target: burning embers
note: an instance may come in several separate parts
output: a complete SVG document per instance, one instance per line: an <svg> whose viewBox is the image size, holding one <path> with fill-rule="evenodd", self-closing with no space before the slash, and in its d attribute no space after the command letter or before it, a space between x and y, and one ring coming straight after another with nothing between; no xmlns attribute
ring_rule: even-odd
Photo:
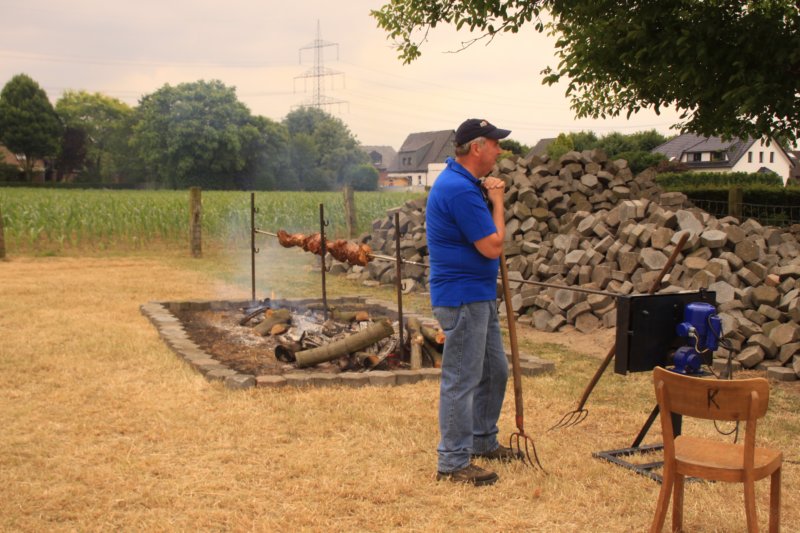
<svg viewBox="0 0 800 533"><path fill-rule="evenodd" d="M422 323L414 317L408 319L401 342L398 323L387 318L378 316L366 306L348 309L333 307L328 309L327 317L321 304L310 304L300 311L267 299L249 308L243 309L239 325L249 327L254 334L274 339L274 356L277 360L301 368L327 364L333 366L333 371L360 371L376 369L390 370L440 366L442 345L444 341L444 335L435 323Z"/></svg>

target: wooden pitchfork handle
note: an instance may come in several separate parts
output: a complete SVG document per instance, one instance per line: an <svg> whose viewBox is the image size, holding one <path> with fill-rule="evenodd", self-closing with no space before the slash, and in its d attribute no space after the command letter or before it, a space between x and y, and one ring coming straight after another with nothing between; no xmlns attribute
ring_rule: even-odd
<svg viewBox="0 0 800 533"><path fill-rule="evenodd" d="M539 459L533 439L526 434L524 428L521 370L513 307L511 301L505 253L501 252L500 259L500 267L507 318L511 350L511 358L513 378L515 409L515 420L518 431L512 434L509 440L509 445L513 452L521 458L523 462L529 466L537 467L546 472Z"/></svg>
<svg viewBox="0 0 800 533"><path fill-rule="evenodd" d="M650 288L648 294L655 294L659 289L664 277L673 267L678 255L682 250L689 236L688 232L682 235L675 248L669 257L667 262ZM615 354L615 343L614 343L589 383L580 400L576 411L582 410L589 396L613 358Z"/></svg>
<svg viewBox="0 0 800 533"><path fill-rule="evenodd" d="M514 315L510 292L505 254L501 251L500 260L500 268L508 326L510 343L515 405L516 425L520 433L524 434L523 407L522 393L521 370Z"/></svg>

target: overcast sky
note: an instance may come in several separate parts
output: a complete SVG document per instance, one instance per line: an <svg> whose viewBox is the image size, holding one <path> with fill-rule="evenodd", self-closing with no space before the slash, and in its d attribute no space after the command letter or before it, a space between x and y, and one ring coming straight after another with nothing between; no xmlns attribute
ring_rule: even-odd
<svg viewBox="0 0 800 533"><path fill-rule="evenodd" d="M100 92L135 106L141 97L169 84L217 79L236 88L238 98L254 113L279 121L295 107L311 101L314 89L315 43L318 22L325 45L320 50L324 71L322 95L340 103L324 108L344 121L362 144L399 146L411 132L453 129L466 117L486 118L501 128L512 129L512 138L529 145L562 132L592 130L601 135L615 130L626 134L652 128L669 135L677 114L644 112L633 116L601 121L575 120L562 86L550 87L541 85L541 69L557 63L553 51L553 38L537 34L532 27L518 34L500 35L488 47L481 43L453 54L470 35L443 28L430 33L421 58L405 67L368 11L381 7L382 0L224 0L102 0L0 0L0 85L19 73L28 74L46 90L53 104L66 89Z"/></svg>

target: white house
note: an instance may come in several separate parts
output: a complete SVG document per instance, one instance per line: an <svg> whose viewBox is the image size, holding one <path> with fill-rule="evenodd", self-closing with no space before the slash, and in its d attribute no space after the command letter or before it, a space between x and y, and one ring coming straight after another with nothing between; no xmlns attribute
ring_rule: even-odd
<svg viewBox="0 0 800 533"><path fill-rule="evenodd" d="M734 138L725 142L719 137L703 137L693 134L682 134L653 149L652 152L661 153L671 161L681 162L689 167L690 171L705 172L744 172L748 173L771 172L781 176L784 186L794 170L795 161L777 142L768 143L766 139L759 140Z"/></svg>

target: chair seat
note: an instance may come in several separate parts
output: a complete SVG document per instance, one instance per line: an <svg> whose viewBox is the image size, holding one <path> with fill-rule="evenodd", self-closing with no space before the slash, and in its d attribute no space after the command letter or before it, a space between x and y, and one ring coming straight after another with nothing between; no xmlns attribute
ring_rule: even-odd
<svg viewBox="0 0 800 533"><path fill-rule="evenodd" d="M744 446L689 436L677 436L674 441L675 447L676 469L678 473L692 477L700 477L717 481L736 482L743 482L744 478L743 460ZM782 453L774 449L755 447L754 464L754 479L761 479L771 474L782 465Z"/></svg>

